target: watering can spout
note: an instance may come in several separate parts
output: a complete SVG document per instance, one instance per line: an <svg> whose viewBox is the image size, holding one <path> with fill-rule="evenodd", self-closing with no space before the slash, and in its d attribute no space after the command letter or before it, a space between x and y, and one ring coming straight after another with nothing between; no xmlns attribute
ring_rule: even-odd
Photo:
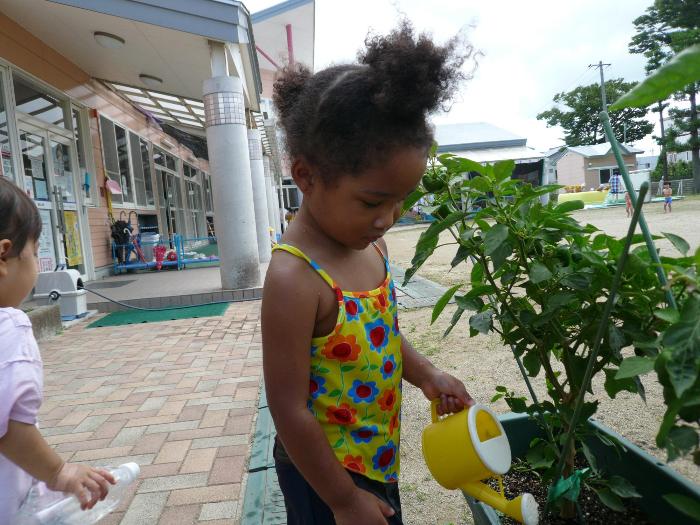
<svg viewBox="0 0 700 525"><path fill-rule="evenodd" d="M478 500L483 502L506 515L525 525L538 525L538 506L533 496L529 493L525 493L511 500L507 500L504 496L482 482L471 482L460 487L465 493Z"/></svg>

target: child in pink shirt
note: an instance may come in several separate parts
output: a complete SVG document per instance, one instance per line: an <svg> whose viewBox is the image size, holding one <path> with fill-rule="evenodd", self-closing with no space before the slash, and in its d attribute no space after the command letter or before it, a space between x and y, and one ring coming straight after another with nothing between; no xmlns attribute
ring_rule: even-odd
<svg viewBox="0 0 700 525"><path fill-rule="evenodd" d="M109 484L116 482L109 472L87 466L64 462L46 442L37 428L37 415L42 402L43 378L42 361L29 319L18 307L33 288L37 274L38 240L43 226L36 205L24 192L7 179L0 177L0 525L10 524L35 480L43 481L52 490L75 494L84 509L91 508L108 494Z"/></svg>

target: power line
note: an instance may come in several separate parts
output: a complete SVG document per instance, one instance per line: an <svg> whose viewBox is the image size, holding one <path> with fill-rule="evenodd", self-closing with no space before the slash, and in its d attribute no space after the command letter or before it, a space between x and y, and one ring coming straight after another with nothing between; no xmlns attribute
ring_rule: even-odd
<svg viewBox="0 0 700 525"><path fill-rule="evenodd" d="M603 70L605 66L611 66L611 64L601 62L600 60L598 64L589 64L588 68L599 68L600 72L600 87L601 91L602 107L603 111L607 111L607 104L605 90L605 86L604 75Z"/></svg>

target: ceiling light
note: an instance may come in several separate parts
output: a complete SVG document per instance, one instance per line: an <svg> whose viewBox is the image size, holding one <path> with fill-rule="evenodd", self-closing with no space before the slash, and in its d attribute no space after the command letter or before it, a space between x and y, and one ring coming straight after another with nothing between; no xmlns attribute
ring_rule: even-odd
<svg viewBox="0 0 700 525"><path fill-rule="evenodd" d="M105 48L112 49L117 49L123 47L125 44L125 40L119 36L105 32L100 31L96 31L93 35L98 44Z"/></svg>
<svg viewBox="0 0 700 525"><path fill-rule="evenodd" d="M153 88L159 87L164 82L161 78L146 74L140 74L139 77L142 83L147 86Z"/></svg>

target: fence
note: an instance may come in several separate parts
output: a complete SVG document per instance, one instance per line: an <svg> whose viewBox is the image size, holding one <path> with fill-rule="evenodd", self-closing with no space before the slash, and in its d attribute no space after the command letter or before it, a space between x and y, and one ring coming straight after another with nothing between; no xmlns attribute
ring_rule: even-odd
<svg viewBox="0 0 700 525"><path fill-rule="evenodd" d="M671 187L673 191L673 196L692 195L695 193L694 188L694 179L680 179L678 180L670 180ZM661 183L660 181L651 182L651 188L650 188L652 197L657 197L661 196L662 187L660 187Z"/></svg>
<svg viewBox="0 0 700 525"><path fill-rule="evenodd" d="M170 268L184 269L190 266L215 266L219 264L219 258L218 245L216 237L186 238L176 234L171 237L161 238L144 233L134 237L130 243L124 244L112 243L113 268L115 274L119 274L123 271Z"/></svg>

